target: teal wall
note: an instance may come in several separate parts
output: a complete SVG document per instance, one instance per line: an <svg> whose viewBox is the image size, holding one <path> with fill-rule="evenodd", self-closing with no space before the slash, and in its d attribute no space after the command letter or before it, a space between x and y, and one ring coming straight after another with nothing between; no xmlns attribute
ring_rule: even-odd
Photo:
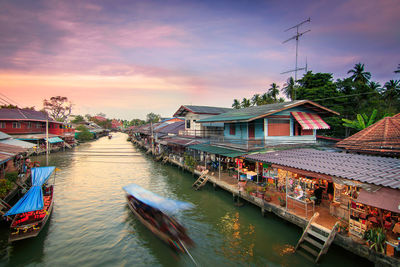
<svg viewBox="0 0 400 267"><path fill-rule="evenodd" d="M235 127L235 135L230 135L230 126L232 123L225 123L224 126L224 137L232 139L248 139L248 122L243 122L241 123L233 123ZM267 137L268 129L268 117L255 120L255 139L263 139ZM295 107L290 109L275 113L272 115L280 115L289 116L291 112L306 112L314 114L317 113L303 106L298 106L300 107ZM290 119L290 136L294 136L294 123L295 119L292 117ZM263 131L263 125L265 125L265 129ZM264 123L266 120L266 126ZM285 138L284 136L280 138ZM315 136L315 130L314 133Z"/></svg>

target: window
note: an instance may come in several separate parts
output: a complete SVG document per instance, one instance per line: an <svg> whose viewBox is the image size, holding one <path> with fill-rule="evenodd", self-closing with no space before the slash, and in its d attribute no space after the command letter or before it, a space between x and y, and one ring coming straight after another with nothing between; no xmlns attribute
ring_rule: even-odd
<svg viewBox="0 0 400 267"><path fill-rule="evenodd" d="M28 121L27 126L28 129L32 127L31 122L29 122Z"/></svg>
<svg viewBox="0 0 400 267"><path fill-rule="evenodd" d="M36 128L41 128L41 123L36 123L35 127L36 125Z"/></svg>
<svg viewBox="0 0 400 267"><path fill-rule="evenodd" d="M235 124L230 124L230 135L235 135Z"/></svg>
<svg viewBox="0 0 400 267"><path fill-rule="evenodd" d="M21 128L21 126L20 122L13 122L12 124L12 128Z"/></svg>
<svg viewBox="0 0 400 267"><path fill-rule="evenodd" d="M0 122L0 128L6 128L6 123L4 122Z"/></svg>
<svg viewBox="0 0 400 267"><path fill-rule="evenodd" d="M191 125L190 121L191 122L190 120L186 120L186 128L188 129L192 128L190 127Z"/></svg>
<svg viewBox="0 0 400 267"><path fill-rule="evenodd" d="M290 136L290 120L280 119L268 119L268 136Z"/></svg>

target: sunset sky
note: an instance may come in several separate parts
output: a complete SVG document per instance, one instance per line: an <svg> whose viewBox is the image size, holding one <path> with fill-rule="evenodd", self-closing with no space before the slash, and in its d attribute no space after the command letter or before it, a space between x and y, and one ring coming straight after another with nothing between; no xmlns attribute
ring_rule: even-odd
<svg viewBox="0 0 400 267"><path fill-rule="evenodd" d="M322 0L294 1L275 0L219 1L170 1L166 0L154 1L115 0L111 1L24 1L0 1L0 100L8 97L21 107L34 106L41 110L43 100L59 95L68 97L74 105L73 114L94 114L102 112L110 118L124 119L145 118L146 113L155 112L165 117L170 116L183 104L204 105L230 107L234 98L250 97L255 93L264 93L273 81L282 87L290 74L280 75L284 71L295 68L295 42L281 43L295 34L294 30L286 32L284 30L310 17L312 22L301 27L301 31L312 30L301 38L299 48L299 66L304 66L307 58L309 71L333 73L335 79L348 77L347 71L359 62L364 63L373 80L382 84L391 79L400 79L400 75L392 73L400 63L400 4L398 0L367 1L363 0L337 1Z"/></svg>

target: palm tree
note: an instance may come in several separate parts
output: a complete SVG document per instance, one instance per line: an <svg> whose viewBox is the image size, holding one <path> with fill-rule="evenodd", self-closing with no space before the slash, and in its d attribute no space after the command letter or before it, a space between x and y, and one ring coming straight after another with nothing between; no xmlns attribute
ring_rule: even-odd
<svg viewBox="0 0 400 267"><path fill-rule="evenodd" d="M369 89L370 87L371 91L375 91L379 92L381 88L381 84L380 86L379 82L376 82L373 81L369 82Z"/></svg>
<svg viewBox="0 0 400 267"><path fill-rule="evenodd" d="M269 94L274 101L275 102L277 102L277 97L279 94L279 86L276 85L276 83L273 83L270 85L271 87L268 91Z"/></svg>
<svg viewBox="0 0 400 267"><path fill-rule="evenodd" d="M369 72L364 71L364 64L359 63L355 65L355 67L347 72L349 75L351 72L352 76L350 77L353 81L354 82L359 82L363 84L367 84L368 81L371 77L371 73Z"/></svg>
<svg viewBox="0 0 400 267"><path fill-rule="evenodd" d="M261 94L261 100L260 105L262 105L274 103L274 101L271 97L270 94L266 93L265 92L262 96Z"/></svg>
<svg viewBox="0 0 400 267"><path fill-rule="evenodd" d="M233 108L236 109L240 109L241 107L241 105L239 101L240 100L234 99L234 101L232 105Z"/></svg>
<svg viewBox="0 0 400 267"><path fill-rule="evenodd" d="M241 103L241 107L244 108L250 107L251 105L250 99L244 98L243 98Z"/></svg>
<svg viewBox="0 0 400 267"><path fill-rule="evenodd" d="M400 96L400 81L398 80L390 80L390 81L385 83L384 87L383 96L387 103L388 103L388 108L390 112L390 110L392 105Z"/></svg>
<svg viewBox="0 0 400 267"><path fill-rule="evenodd" d="M394 73L400 73L400 64L398 64L397 70L394 71Z"/></svg>
<svg viewBox="0 0 400 267"><path fill-rule="evenodd" d="M260 102L261 104L261 99L260 94L254 94L251 100L251 104L254 106L259 106Z"/></svg>
<svg viewBox="0 0 400 267"><path fill-rule="evenodd" d="M284 84L283 91L287 98L289 98L291 100L295 100L294 97L294 93L296 88L295 87L295 83L293 77L289 77L291 78L288 78L286 83Z"/></svg>

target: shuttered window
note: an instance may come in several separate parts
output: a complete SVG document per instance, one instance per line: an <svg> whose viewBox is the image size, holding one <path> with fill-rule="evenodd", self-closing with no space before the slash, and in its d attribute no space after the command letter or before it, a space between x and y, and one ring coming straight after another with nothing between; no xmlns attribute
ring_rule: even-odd
<svg viewBox="0 0 400 267"><path fill-rule="evenodd" d="M230 135L235 135L235 124L230 124Z"/></svg>
<svg viewBox="0 0 400 267"><path fill-rule="evenodd" d="M278 119L268 119L268 136L290 136L290 120Z"/></svg>

